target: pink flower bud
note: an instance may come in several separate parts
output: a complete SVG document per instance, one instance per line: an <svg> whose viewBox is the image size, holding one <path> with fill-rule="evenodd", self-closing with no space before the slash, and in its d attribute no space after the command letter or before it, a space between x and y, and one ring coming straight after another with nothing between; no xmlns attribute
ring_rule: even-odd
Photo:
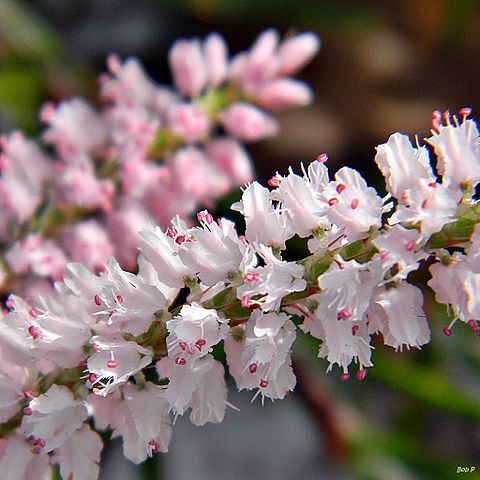
<svg viewBox="0 0 480 480"><path fill-rule="evenodd" d="M227 57L228 53L227 46L224 40L220 35L213 33L207 37L204 43L204 49L205 61L207 69L209 82L216 87L225 80L227 73Z"/></svg>
<svg viewBox="0 0 480 480"><path fill-rule="evenodd" d="M271 82L261 89L257 96L258 104L264 108L271 110L281 110L299 106L303 106L307 105L312 101L313 95L311 90L305 83L288 78L281 78Z"/></svg>
<svg viewBox="0 0 480 480"><path fill-rule="evenodd" d="M220 138L208 143L206 147L206 153L216 167L224 173L234 184L241 185L252 181L254 174L251 160L245 149L236 141L229 138Z"/></svg>
<svg viewBox="0 0 480 480"><path fill-rule="evenodd" d="M276 121L259 109L249 104L239 102L234 104L221 115L221 120L225 128L229 134L243 141L254 141L275 135L278 130L278 125Z"/></svg>
<svg viewBox="0 0 480 480"><path fill-rule="evenodd" d="M175 85L181 94L188 96L194 96L198 94L205 88L207 81L207 69L199 41L195 40L190 41L186 40L178 40L170 50L169 59Z"/></svg>
<svg viewBox="0 0 480 480"><path fill-rule="evenodd" d="M281 74L286 75L294 74L306 64L316 53L320 47L320 42L318 37L314 33L308 32L293 37L287 40L279 47L278 52L280 63L279 69Z"/></svg>
<svg viewBox="0 0 480 480"><path fill-rule="evenodd" d="M168 124L172 132L182 137L186 143L193 143L206 135L209 129L209 121L204 112L197 107L191 104L180 104L172 107L168 113Z"/></svg>

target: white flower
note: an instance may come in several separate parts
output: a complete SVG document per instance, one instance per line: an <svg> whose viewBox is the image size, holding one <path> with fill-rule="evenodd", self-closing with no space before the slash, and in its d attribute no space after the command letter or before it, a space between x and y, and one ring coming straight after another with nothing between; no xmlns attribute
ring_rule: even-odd
<svg viewBox="0 0 480 480"><path fill-rule="evenodd" d="M284 249L286 240L292 237L294 234L290 221L286 214L279 209L274 207L271 199L269 190L262 186L258 182L253 182L245 188L241 200L233 204L231 208L244 214L246 225L246 236L251 243L261 243L265 245Z"/></svg>
<svg viewBox="0 0 480 480"><path fill-rule="evenodd" d="M182 366L193 362L197 359L206 355L212 351L212 347L225 338L227 332L229 328L227 323L217 315L216 310L203 308L200 304L195 303L183 306L178 316L167 322L167 328L170 334L167 338L167 345L169 356L176 364Z"/></svg>
<svg viewBox="0 0 480 480"><path fill-rule="evenodd" d="M53 461L59 464L62 478L68 478L86 480L97 480L99 473L99 466L100 456L103 444L98 434L92 431L89 426L85 424L79 429L54 452Z"/></svg>
<svg viewBox="0 0 480 480"><path fill-rule="evenodd" d="M134 375L152 362L152 352L148 349L143 347L132 341L126 341L119 337L94 336L91 340L95 353L88 358L87 367L90 374L87 385L94 387L94 392L100 395L105 396L112 392L118 385L126 382L130 376Z"/></svg>
<svg viewBox="0 0 480 480"><path fill-rule="evenodd" d="M458 195L456 191L450 190L443 184L433 183L420 179L417 183L416 187L405 192L403 203L398 205L396 210L392 216L388 220L391 225L398 223L403 223L413 225L418 225L422 234L427 238L436 232L440 231L446 223L453 221L458 207Z"/></svg>
<svg viewBox="0 0 480 480"><path fill-rule="evenodd" d="M166 394L171 410L177 415L182 415L191 407L190 419L194 425L200 426L208 422L218 423L223 420L227 403L227 390L224 378L224 369L221 363L213 359L212 355L207 355L185 366L177 364L171 365L170 378Z"/></svg>
<svg viewBox="0 0 480 480"><path fill-rule="evenodd" d="M421 290L411 284L404 282L397 287L388 289L381 289L372 300L372 304L366 314L369 322L369 332L381 331L383 335L385 344L401 350L404 346L417 348L426 343L430 340L430 332L422 306L423 300L423 296Z"/></svg>
<svg viewBox="0 0 480 480"><path fill-rule="evenodd" d="M239 341L229 334L225 342L225 350L230 371L235 380L239 390L246 389L259 388L259 393L264 397L282 399L288 391L293 390L296 380L291 367L291 348L296 336L295 327L289 316L284 313L277 313L273 312L264 314L256 309L252 314L246 326L243 340Z"/></svg>
<svg viewBox="0 0 480 480"><path fill-rule="evenodd" d="M389 137L388 142L378 146L375 161L385 177L387 191L396 198L401 201L403 194L408 190L417 186L419 179L425 179L427 183L437 181L430 165L428 150L424 147L414 148L407 136L400 133L395 133Z"/></svg>
<svg viewBox="0 0 480 480"><path fill-rule="evenodd" d="M372 227L377 228L381 228L381 217L386 207L382 207L382 200L372 187L368 187L365 181L357 171L347 167L342 167L335 175L336 180L329 183L323 194L324 201L329 205L327 212L328 217L331 222L339 226L343 227L348 240L353 241L365 235Z"/></svg>
<svg viewBox="0 0 480 480"><path fill-rule="evenodd" d="M170 287L180 288L184 286L184 277L188 275L189 271L180 258L178 254L178 250L179 246L185 238L181 240L179 235L175 236L174 230L168 230L173 234L170 236L158 227L149 226L148 230L140 232L140 251L145 258L156 270L161 282Z"/></svg>
<svg viewBox="0 0 480 480"><path fill-rule="evenodd" d="M248 269L244 275L244 282L241 286L237 288L237 298L241 300L248 306L251 302L261 305L262 311L279 310L282 298L286 295L293 292L305 290L306 282L302 277L304 272L304 267L294 262L287 262L277 258L273 253L271 248L260 245L259 252L265 261L265 266Z"/></svg>
<svg viewBox="0 0 480 480"><path fill-rule="evenodd" d="M14 480L46 480L51 479L51 473L48 468L49 464L49 459L48 455L35 453L38 452L19 434L13 433L6 439L0 440L0 442L7 442L0 450L0 471L3 479Z"/></svg>
<svg viewBox="0 0 480 480"><path fill-rule="evenodd" d="M479 133L476 125L473 120L466 120L459 125L454 125L440 126L437 134L435 131L433 136L426 140L433 146L438 157L438 170L443 178L443 183L456 190L464 185L476 185L480 179L480 146Z"/></svg>
<svg viewBox="0 0 480 480"><path fill-rule="evenodd" d="M324 203L319 200L317 191L326 187L328 180L328 173L325 165L318 162L313 163L318 165L315 172L314 168L309 167L309 173L315 176L315 186L312 185L313 182L306 176L303 178L297 175L290 169L288 177L274 177L279 183L278 188L272 192L272 199L282 202L282 206L286 207L289 218L290 217L295 233L301 237L307 237L320 227L329 227L330 223L324 215L326 209Z"/></svg>
<svg viewBox="0 0 480 480"><path fill-rule="evenodd" d="M31 414L23 417L21 426L21 430L27 437L31 435L36 439L43 452L49 452L59 447L79 429L87 418L88 414L87 409L83 401L75 400L69 388L53 384L46 393L39 396L31 400L28 406Z"/></svg>
<svg viewBox="0 0 480 480"><path fill-rule="evenodd" d="M202 228L189 229L190 239L182 244L179 250L180 259L192 272L196 272L204 285L212 286L219 282L227 281L242 269L242 264L251 264L256 260L253 252L246 243L239 240L232 221L221 219L218 224L214 222L211 215L207 212L202 212L197 215L202 219Z"/></svg>

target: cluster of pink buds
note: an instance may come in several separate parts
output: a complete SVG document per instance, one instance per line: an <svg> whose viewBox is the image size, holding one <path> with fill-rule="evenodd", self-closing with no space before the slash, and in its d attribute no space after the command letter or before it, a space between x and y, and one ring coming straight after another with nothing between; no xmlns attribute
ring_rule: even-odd
<svg viewBox="0 0 480 480"><path fill-rule="evenodd" d="M450 306L455 318L444 331L448 336L455 321L463 322L478 335L480 315L480 205L473 196L480 179L480 143L477 125L461 111L462 120L444 114L444 125L434 113L434 129L428 141L437 156L437 173L433 170L426 146L413 146L408 137L397 132L378 148L375 160L385 178L388 195L382 199L354 169L343 167L331 178L323 154L300 173L276 174L267 188L256 182L245 185L241 200L231 207L245 215L246 235L238 235L233 223L226 218L216 219L206 209L197 214L199 225L191 227L177 215L166 229L150 226L140 233L139 273L125 272L115 259L109 260L103 272L96 274L80 263L69 263L51 295L27 302L12 294L0 326L0 417L4 439L0 440L0 471L9 478L36 479L57 463L63 478L96 479L102 443L88 421L92 416L95 430L111 429L114 436L122 436L125 456L136 463L168 449L174 417L188 413L193 425L221 422L229 405L223 364L213 356L214 349L224 348L228 368L239 389L254 390L253 397L281 399L296 386L291 357L296 325L321 341L319 355L326 358L331 369L338 365L342 382L348 380L354 367L357 380L364 380L371 365L371 337L382 336L384 344L398 350L421 347L430 341L430 330L423 308L422 290L408 282L408 274L419 268L420 261L429 259L432 279L428 282L439 302ZM295 236L304 240L312 255L297 261L283 260L287 240ZM144 375L145 369L153 367L154 375Z"/></svg>
<svg viewBox="0 0 480 480"><path fill-rule="evenodd" d="M212 205L212 200L253 179L252 162L243 144L274 135L279 131L277 121L269 112L308 104L312 98L311 89L302 82L291 78L309 61L319 48L319 39L312 33L303 33L281 41L277 32L270 30L262 33L249 51L240 53L230 59L225 42L221 36L212 33L203 43L198 40L178 40L169 53L175 89L158 85L147 76L138 60L130 58L122 62L115 54L108 58L108 73L100 76L100 93L105 105L99 111L82 98L74 98L55 105L48 103L41 108L40 119L45 124L40 143L26 138L18 131L2 137L0 157L0 283L3 291L21 293L29 298L51 291L53 281L60 279L69 261L80 262L92 270L101 271L112 254L126 270L135 270L139 231L149 224L168 226L171 217L177 214L186 219L199 208Z"/></svg>

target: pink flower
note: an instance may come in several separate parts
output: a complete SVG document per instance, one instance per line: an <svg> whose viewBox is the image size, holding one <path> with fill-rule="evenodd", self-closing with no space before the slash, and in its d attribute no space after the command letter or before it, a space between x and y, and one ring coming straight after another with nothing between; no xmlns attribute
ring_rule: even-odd
<svg viewBox="0 0 480 480"><path fill-rule="evenodd" d="M238 139L243 141L250 142L276 135L278 128L277 121L257 108L247 103L237 102L221 113L221 120L224 127L229 134Z"/></svg>
<svg viewBox="0 0 480 480"><path fill-rule="evenodd" d="M305 106L311 103L313 96L311 89L305 83L295 80L287 78L283 78L271 81L259 91L256 97L256 102L262 107L266 109L275 111L282 110L294 107Z"/></svg>
<svg viewBox="0 0 480 480"><path fill-rule="evenodd" d="M289 38L282 43L278 49L279 63L279 73L283 75L291 75L296 73L308 63L320 48L320 42L318 36L311 32L306 32Z"/></svg>
<svg viewBox="0 0 480 480"><path fill-rule="evenodd" d="M215 33L208 35L203 46L206 66L207 68L209 85L218 86L226 79L228 66L228 48L223 37Z"/></svg>
<svg viewBox="0 0 480 480"><path fill-rule="evenodd" d="M171 49L169 55L170 67L172 71L174 83L176 87L182 95L189 96L196 96L205 88L208 77L208 73L200 43L198 40L178 40Z"/></svg>
<svg viewBox="0 0 480 480"><path fill-rule="evenodd" d="M172 132L182 137L186 144L194 143L207 135L209 130L209 119L201 109L192 104L183 103L175 105L170 108L168 114L168 125Z"/></svg>

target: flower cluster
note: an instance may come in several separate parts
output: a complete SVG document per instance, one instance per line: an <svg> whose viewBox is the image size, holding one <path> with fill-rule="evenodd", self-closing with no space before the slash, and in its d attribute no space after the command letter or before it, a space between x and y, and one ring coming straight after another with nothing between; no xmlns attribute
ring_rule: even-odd
<svg viewBox="0 0 480 480"><path fill-rule="evenodd" d="M367 367L371 367L371 337L381 334L384 344L398 350L421 347L431 339L420 289L408 282L408 276L425 259L430 259L431 285L439 302L451 305L456 318L478 332L480 287L480 207L473 195L480 178L480 145L477 127L464 108L458 118L435 112L432 136L427 139L438 159L436 174L425 146L413 146L407 136L397 133L377 148L375 160L384 175L388 194L384 199L353 168L341 168L331 179L323 153L298 175L291 170L285 176L277 174L269 181L270 189L255 182L245 185L241 200L232 206L245 217L245 235L238 234L232 221L214 218L206 209L197 214L198 226L190 227L177 215L167 229L151 226L140 234L139 273L126 273L112 258L102 273L96 275L79 262L67 265L62 282L56 282L53 294L28 303L12 294L0 326L0 419L6 438L0 441L0 469L8 478L37 479L57 462L63 478L96 479L101 446L100 436L85 422L92 416L96 430L110 428L114 436L122 436L125 456L138 464L154 453L166 451L172 432L172 418L188 413L193 425L222 421L228 404L224 367L217 354L223 348L229 370L239 389L255 390L254 397L281 399L296 386L291 357L297 326L321 341L319 355L326 358L330 368L341 367L341 380L347 380L354 363L358 380L365 379ZM287 241L295 236L304 239L312 255L296 262L283 260ZM451 335L451 325L443 331Z"/></svg>
<svg viewBox="0 0 480 480"><path fill-rule="evenodd" d="M225 42L218 34L212 34L203 42L196 40L178 40L170 51L170 64L176 89L158 85L147 76L138 60L130 58L122 62L115 54L108 58L108 73L100 76L100 92L105 105L100 112L83 99L73 98L55 106L49 102L41 109L40 118L45 125L40 144L26 138L18 131L2 137L0 159L0 287L30 297L51 291L51 281L60 279L69 261L80 262L92 270L101 271L112 254L126 270L135 270L139 231L151 223L166 227L174 214L186 218L198 209L212 204L212 200L253 179L252 163L243 144L276 135L279 124L269 112L308 104L313 97L307 84L290 77L308 63L319 47L319 41L313 33L304 33L280 41L277 31L269 30L262 34L248 52L239 53L230 60Z"/></svg>

